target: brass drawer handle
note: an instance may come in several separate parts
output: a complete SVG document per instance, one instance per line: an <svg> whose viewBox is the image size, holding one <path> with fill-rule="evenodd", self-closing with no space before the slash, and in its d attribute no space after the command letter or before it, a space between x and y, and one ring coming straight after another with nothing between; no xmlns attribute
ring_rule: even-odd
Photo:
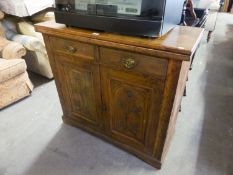
<svg viewBox="0 0 233 175"><path fill-rule="evenodd" d="M77 49L75 47L71 46L67 46L65 47L66 51L67 51L72 54L76 53L77 51Z"/></svg>
<svg viewBox="0 0 233 175"><path fill-rule="evenodd" d="M132 58L124 58L126 59L122 59L122 63L125 68L130 69L136 66L136 61Z"/></svg>

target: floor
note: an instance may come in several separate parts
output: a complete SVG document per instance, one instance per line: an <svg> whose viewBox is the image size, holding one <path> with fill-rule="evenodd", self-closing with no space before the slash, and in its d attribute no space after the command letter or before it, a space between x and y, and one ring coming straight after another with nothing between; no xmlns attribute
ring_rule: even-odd
<svg viewBox="0 0 233 175"><path fill-rule="evenodd" d="M135 157L117 148L78 129L63 124L61 119L62 113L54 83L35 75L31 76L36 87L31 97L25 99L1 111L0 112L0 175L233 175L233 15L219 14L217 26L211 40L208 44L203 40L196 56L193 69L190 73L187 89L188 96L183 98L182 108L177 123L176 132L170 148L165 162L161 170L157 170L148 165Z"/></svg>

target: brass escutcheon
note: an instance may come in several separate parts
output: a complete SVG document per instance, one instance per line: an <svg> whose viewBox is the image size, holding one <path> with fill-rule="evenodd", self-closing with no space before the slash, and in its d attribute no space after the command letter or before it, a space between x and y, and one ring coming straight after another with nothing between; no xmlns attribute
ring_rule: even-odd
<svg viewBox="0 0 233 175"><path fill-rule="evenodd" d="M126 58L122 59L122 62L125 68L130 69L134 67L135 67L136 63L136 61L132 58Z"/></svg>
<svg viewBox="0 0 233 175"><path fill-rule="evenodd" d="M66 49L68 52L73 54L76 53L77 49L75 47L71 46L66 46Z"/></svg>

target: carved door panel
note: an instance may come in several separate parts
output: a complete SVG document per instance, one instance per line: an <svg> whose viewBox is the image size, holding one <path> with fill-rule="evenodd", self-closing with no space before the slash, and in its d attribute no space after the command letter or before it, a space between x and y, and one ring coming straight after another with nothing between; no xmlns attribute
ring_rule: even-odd
<svg viewBox="0 0 233 175"><path fill-rule="evenodd" d="M81 124L92 127L96 128L103 127L103 120L101 119L101 115L99 110L101 102L100 92L99 67L88 63L80 62L76 61L75 63L70 63L60 56L57 56L56 63L61 79L59 80L61 84L66 105L68 109L69 117L73 117Z"/></svg>
<svg viewBox="0 0 233 175"><path fill-rule="evenodd" d="M119 71L112 70L107 68L101 67L102 91L104 104L106 105L106 119L107 117L106 127L112 137L116 139L124 144L127 144L138 149L144 150L146 152L152 152L155 140L157 128L157 121L160 109L160 105L162 101L163 84L158 79L158 83L154 80L147 80L146 78L136 75Z"/></svg>

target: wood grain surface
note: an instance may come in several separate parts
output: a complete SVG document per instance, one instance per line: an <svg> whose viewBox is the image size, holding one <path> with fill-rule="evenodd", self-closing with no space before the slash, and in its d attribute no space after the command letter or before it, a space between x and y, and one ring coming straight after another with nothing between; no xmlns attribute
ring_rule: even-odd
<svg viewBox="0 0 233 175"><path fill-rule="evenodd" d="M98 32L89 30L67 27L65 25L56 23L53 21L49 21L41 23L35 25L36 30L43 33L48 34L56 34L56 32L59 32L59 36L64 36L73 35L73 38L79 37L83 37L91 39L95 39L105 41L116 43L129 45L134 46L157 50L170 52L180 54L191 55L196 48L202 36L203 29L185 26L178 26L162 37L158 38L143 38L127 36L123 35L111 34L102 32Z"/></svg>

